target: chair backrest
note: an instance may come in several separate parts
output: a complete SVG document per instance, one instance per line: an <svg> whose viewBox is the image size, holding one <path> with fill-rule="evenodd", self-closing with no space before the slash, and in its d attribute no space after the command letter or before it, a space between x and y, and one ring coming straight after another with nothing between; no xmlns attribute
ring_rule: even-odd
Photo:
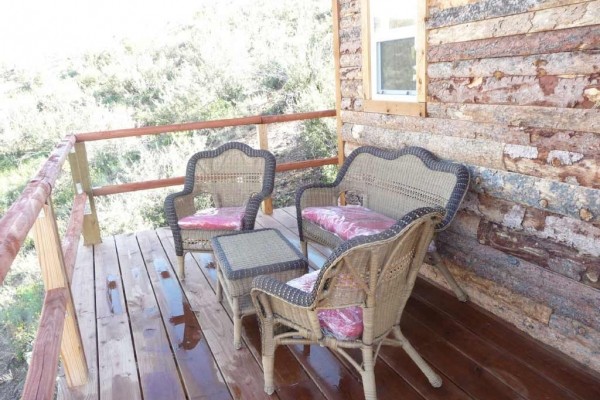
<svg viewBox="0 0 600 400"><path fill-rule="evenodd" d="M440 222L444 213L443 209L434 209L426 207L414 210L406 215L392 227L380 234L369 236L360 236L345 242L335 249L321 270L312 294L318 308L337 308L355 305L363 306L363 341L368 342L388 333L392 327L398 323L405 305L412 291L419 269L422 264L436 224Z"/></svg>
<svg viewBox="0 0 600 400"><path fill-rule="evenodd" d="M385 150L369 146L358 148L346 159L334 184L338 184L342 191L356 191L362 198L363 205L368 208L397 220L411 210L423 207L442 207L447 211L444 219L435 229L442 230L452 221L468 188L469 182L469 170L463 165L441 160L425 149L417 147L409 147L394 151Z"/></svg>
<svg viewBox="0 0 600 400"><path fill-rule="evenodd" d="M238 142L229 142L214 150L202 151L192 156L188 162L184 190L195 194L206 193L210 195L216 207L242 206L253 194L263 192L268 195L272 192L274 184L275 166L275 158L270 152L263 150L257 150Z"/></svg>

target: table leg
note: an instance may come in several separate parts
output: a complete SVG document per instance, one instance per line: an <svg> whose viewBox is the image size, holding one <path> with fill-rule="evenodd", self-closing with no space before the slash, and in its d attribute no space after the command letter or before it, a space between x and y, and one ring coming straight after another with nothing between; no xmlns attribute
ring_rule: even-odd
<svg viewBox="0 0 600 400"><path fill-rule="evenodd" d="M234 324L234 349L241 349L241 317L239 307L239 302L238 297L233 297L232 300L233 322Z"/></svg>

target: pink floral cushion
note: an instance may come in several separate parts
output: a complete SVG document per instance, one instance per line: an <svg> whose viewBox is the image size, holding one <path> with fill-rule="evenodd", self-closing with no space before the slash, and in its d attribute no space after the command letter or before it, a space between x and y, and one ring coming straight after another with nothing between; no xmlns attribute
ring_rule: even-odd
<svg viewBox="0 0 600 400"><path fill-rule="evenodd" d="M356 340L362 335L363 329L363 321L362 308L357 306L335 309L324 309L317 311L320 326L325 333L329 333L338 339L343 340ZM320 271L315 271L289 281L288 280L287 284L308 293L312 290Z"/></svg>
<svg viewBox="0 0 600 400"><path fill-rule="evenodd" d="M348 240L358 236L371 235L379 233L391 227L396 221L393 219L361 206L347 205L349 206L311 207L305 208L302 212L302 217L318 225L324 229L335 234L344 240Z"/></svg>
<svg viewBox="0 0 600 400"><path fill-rule="evenodd" d="M195 229L210 230L240 230L242 226L242 221L245 211L245 207L223 207L221 208L210 208L199 211L196 214L182 218L178 222L179 228L187 230Z"/></svg>

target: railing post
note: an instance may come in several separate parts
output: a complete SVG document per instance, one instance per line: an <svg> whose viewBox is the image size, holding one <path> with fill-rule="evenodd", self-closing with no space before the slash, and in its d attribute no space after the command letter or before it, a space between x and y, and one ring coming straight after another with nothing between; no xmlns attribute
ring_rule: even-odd
<svg viewBox="0 0 600 400"><path fill-rule="evenodd" d="M268 139L268 126L265 124L257 124L258 139L259 143L259 148L263 150L269 150ZM273 214L273 204L271 195L263 201L262 206L263 213L269 215Z"/></svg>
<svg viewBox="0 0 600 400"><path fill-rule="evenodd" d="M50 196L48 197L32 229L35 245L41 268L44 285L46 291L59 288L67 288L67 300L66 313L61 344L61 355L68 385L71 387L86 384L88 380L88 370L73 301L64 263L59 234Z"/></svg>
<svg viewBox="0 0 600 400"><path fill-rule="evenodd" d="M69 161L76 194L82 191L87 194L89 203L89 211L87 208L84 216L83 227L84 245L91 245L101 243L101 237L94 199L92 189L85 143L79 142L74 145L75 152L69 154Z"/></svg>

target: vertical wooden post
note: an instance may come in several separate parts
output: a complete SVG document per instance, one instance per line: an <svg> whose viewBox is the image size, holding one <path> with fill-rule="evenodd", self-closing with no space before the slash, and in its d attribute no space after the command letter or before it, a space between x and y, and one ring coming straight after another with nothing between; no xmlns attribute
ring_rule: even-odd
<svg viewBox="0 0 600 400"><path fill-rule="evenodd" d="M266 124L258 124L257 127L259 146L259 148L265 150L269 150L268 139L268 129ZM272 197L270 196L263 201L262 206L263 213L270 215L273 214L273 206Z"/></svg>
<svg viewBox="0 0 600 400"><path fill-rule="evenodd" d="M344 148L344 142L342 136L341 104L342 99L341 90L340 56L339 23L339 5L338 0L332 0L333 35L333 52L335 71L335 87L336 91L335 95L336 107L336 125L337 133L338 155L338 165L342 165L345 159ZM370 92L370 88L364 86L371 79L363 80L363 87ZM366 63L363 60L363 69ZM369 9L364 7L363 11ZM363 44L363 51L365 48ZM365 34L363 30L363 35Z"/></svg>
<svg viewBox="0 0 600 400"><path fill-rule="evenodd" d="M65 288L68 295L66 313L61 344L61 355L69 387L86 384L88 379L88 371L75 311L64 263L59 234L52 205L51 198L49 197L32 229L36 249L41 267L42 275L46 292L58 288Z"/></svg>
<svg viewBox="0 0 600 400"><path fill-rule="evenodd" d="M84 216L83 227L84 245L91 245L101 243L101 237L94 199L92 191L91 180L89 172L89 167L85 143L81 142L74 145L75 152L69 154L69 161L76 194L82 191L87 194L89 203L89 211L87 208Z"/></svg>
<svg viewBox="0 0 600 400"><path fill-rule="evenodd" d="M426 23L428 15L428 0L419 0L417 3L417 32L415 45L417 50L416 56L417 80L417 101L423 105L423 109L420 113L420 117L426 117L427 87L428 80L427 75L427 36Z"/></svg>

